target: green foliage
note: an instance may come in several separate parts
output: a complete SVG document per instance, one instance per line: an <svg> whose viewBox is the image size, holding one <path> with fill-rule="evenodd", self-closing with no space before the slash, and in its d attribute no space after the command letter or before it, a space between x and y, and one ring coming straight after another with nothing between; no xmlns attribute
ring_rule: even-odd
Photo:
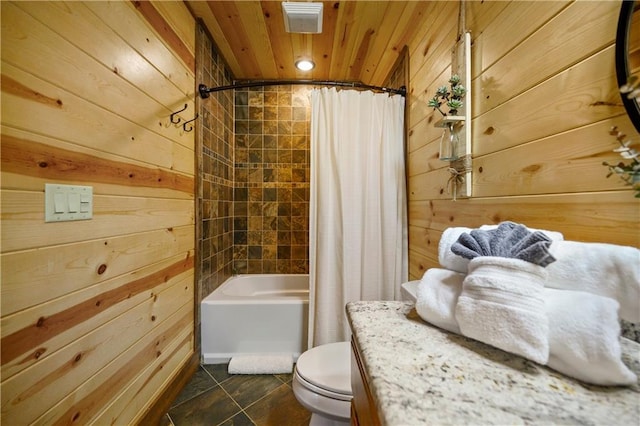
<svg viewBox="0 0 640 426"><path fill-rule="evenodd" d="M616 164L611 164L606 161L602 164L608 167L609 171L606 178L616 174L628 185L634 189L636 198L640 198L640 154L634 149L630 147L632 142L627 136L621 132L615 126L610 129L609 135L615 136L620 146L613 151L620 154L623 159L628 160L628 162L622 161Z"/></svg>
<svg viewBox="0 0 640 426"><path fill-rule="evenodd" d="M459 100L455 99L452 99L447 102L447 106L450 108L450 112L455 111L456 111L463 106L463 102Z"/></svg>
<svg viewBox="0 0 640 426"><path fill-rule="evenodd" d="M437 88L435 96L428 101L428 106L437 110L444 116L448 115L440 108L444 103L449 107L449 115L456 115L458 110L464 105L462 101L467 92L466 88L460 84L460 77L457 75L453 75L449 81L450 87L446 86L441 86Z"/></svg>

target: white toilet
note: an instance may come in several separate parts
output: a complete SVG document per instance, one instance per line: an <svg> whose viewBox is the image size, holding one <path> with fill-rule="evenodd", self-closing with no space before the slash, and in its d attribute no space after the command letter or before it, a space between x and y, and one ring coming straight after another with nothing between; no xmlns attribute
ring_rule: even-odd
<svg viewBox="0 0 640 426"><path fill-rule="evenodd" d="M293 391L296 398L305 408L312 412L310 426L335 426L350 425L350 406L353 395L351 385L351 350L350 341L326 344L315 347L301 354L298 359L295 367L292 383ZM402 300L415 303L417 288L420 280L403 283L401 287Z"/></svg>
<svg viewBox="0 0 640 426"><path fill-rule="evenodd" d="M292 382L292 386L295 397L305 408L312 412L310 426L338 426L350 424L350 407L352 396L350 369L350 341L327 344L315 347L301 354L297 361L294 371Z"/></svg>

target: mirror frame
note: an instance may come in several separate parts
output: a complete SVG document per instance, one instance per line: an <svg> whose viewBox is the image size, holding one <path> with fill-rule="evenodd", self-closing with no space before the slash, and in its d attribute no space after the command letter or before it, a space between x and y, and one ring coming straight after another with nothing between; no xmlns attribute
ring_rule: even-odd
<svg viewBox="0 0 640 426"><path fill-rule="evenodd" d="M622 0L617 28L615 50L616 72L618 87L620 87L627 83L630 74L629 70L628 51L629 35L635 0ZM640 133L640 106L636 100L630 99L622 93L620 93L623 104L636 130Z"/></svg>

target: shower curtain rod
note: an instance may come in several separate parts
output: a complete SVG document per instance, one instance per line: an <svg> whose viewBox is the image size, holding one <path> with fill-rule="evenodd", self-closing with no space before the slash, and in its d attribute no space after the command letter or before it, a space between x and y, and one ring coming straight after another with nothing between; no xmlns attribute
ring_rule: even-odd
<svg viewBox="0 0 640 426"><path fill-rule="evenodd" d="M230 85L215 87L210 88L203 84L198 85L199 94L203 99L208 98L210 93L226 90L253 87L280 85L288 85L292 84L307 85L319 85L330 86L349 87L380 91L385 93L398 94L406 98L406 88L404 85L399 89L368 85L358 82L325 81L313 80L265 80L261 81L252 81L237 83Z"/></svg>

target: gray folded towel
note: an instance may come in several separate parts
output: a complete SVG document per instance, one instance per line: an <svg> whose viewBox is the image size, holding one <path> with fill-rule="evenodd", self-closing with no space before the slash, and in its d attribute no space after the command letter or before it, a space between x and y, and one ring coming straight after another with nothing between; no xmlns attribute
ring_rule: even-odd
<svg viewBox="0 0 640 426"><path fill-rule="evenodd" d="M539 231L532 232L526 226L512 222L502 222L497 228L489 230L474 229L469 233L462 233L458 239L451 247L452 252L467 259L473 259L480 256L490 256L520 259L538 265L545 267L556 260L548 251L552 241L543 233Z"/></svg>

